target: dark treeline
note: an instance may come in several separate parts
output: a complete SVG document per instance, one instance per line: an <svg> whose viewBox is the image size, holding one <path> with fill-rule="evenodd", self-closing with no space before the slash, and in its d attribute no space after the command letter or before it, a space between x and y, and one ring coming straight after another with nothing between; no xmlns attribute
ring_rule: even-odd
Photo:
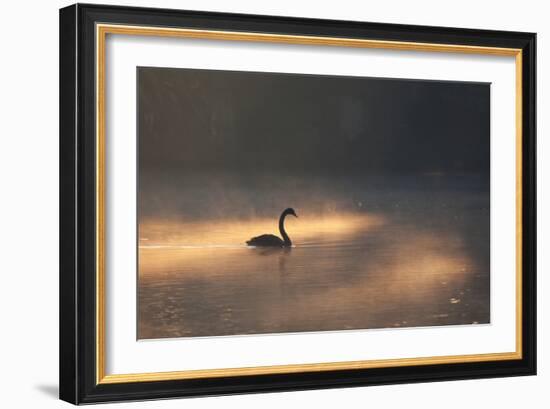
<svg viewBox="0 0 550 409"><path fill-rule="evenodd" d="M390 172L489 173L490 143L490 84L481 83L451 82L307 75L154 68L138 68L139 148L140 171L168 169L183 170L217 170L272 173L281 170L302 174L319 172L366 174Z"/></svg>

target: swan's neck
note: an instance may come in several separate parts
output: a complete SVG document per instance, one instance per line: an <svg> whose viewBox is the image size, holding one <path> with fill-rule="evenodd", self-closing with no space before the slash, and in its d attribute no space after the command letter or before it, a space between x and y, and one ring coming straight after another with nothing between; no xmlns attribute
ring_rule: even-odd
<svg viewBox="0 0 550 409"><path fill-rule="evenodd" d="M288 235L285 230L284 225L285 218L287 215L286 213L282 213L279 220L279 230L285 244L285 246L289 247L293 244L292 243Z"/></svg>

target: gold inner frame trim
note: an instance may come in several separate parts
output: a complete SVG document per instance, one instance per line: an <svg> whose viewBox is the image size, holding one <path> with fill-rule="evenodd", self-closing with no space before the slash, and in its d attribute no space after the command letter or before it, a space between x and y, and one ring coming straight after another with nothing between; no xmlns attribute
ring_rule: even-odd
<svg viewBox="0 0 550 409"><path fill-rule="evenodd" d="M106 24L96 24L96 193L96 375L96 383L101 384L211 378L216 377L223 377L357 369L397 367L420 365L517 360L522 358L522 141L522 49L446 44L424 43L346 38L226 31ZM516 68L516 246L516 348L513 352L389 359L267 366L143 373L119 374L105 374L105 267L104 262L105 238L105 45L107 34L205 39L214 40L258 42L304 45L332 46L409 51L459 53L505 56L514 56Z"/></svg>

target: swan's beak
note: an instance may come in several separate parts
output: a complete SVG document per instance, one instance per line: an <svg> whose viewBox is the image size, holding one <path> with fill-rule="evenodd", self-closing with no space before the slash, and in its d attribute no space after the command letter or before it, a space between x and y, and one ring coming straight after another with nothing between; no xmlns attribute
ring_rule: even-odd
<svg viewBox="0 0 550 409"><path fill-rule="evenodd" d="M293 215L297 218L298 218L298 215L296 214Z"/></svg>

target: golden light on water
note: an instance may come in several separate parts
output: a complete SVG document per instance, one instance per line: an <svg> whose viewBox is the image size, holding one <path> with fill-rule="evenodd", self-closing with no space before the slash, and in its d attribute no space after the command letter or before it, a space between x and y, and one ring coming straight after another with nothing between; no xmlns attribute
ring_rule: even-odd
<svg viewBox="0 0 550 409"><path fill-rule="evenodd" d="M262 219L233 221L186 222L148 221L140 225L139 278L140 338L195 336L417 326L485 322L489 321L488 298L489 284L487 272L465 247L459 231L447 228L435 230L412 223L395 222L392 218L372 214L352 215L287 218L286 228L294 243L292 249L247 247L245 241L253 236L266 233L278 234L277 220Z"/></svg>
<svg viewBox="0 0 550 409"><path fill-rule="evenodd" d="M390 316L409 316L404 310L417 311L436 300L455 304L460 301L465 292L464 285L475 272L471 259L464 253L449 243L450 238L422 233L411 235L405 232L386 249L392 254L388 257L372 254L366 248L353 267L358 273L353 279L341 281L323 277L328 283L321 291L304 295L292 301L293 320L307 320L312 306L321 311L327 320L357 321L357 317L344 318L349 311L361 311L363 327L381 327L377 321L386 319ZM407 319L390 318L387 326L395 327L408 326ZM431 319L448 318L449 314L435 311L431 313ZM357 328L358 324L347 324L345 328ZM280 313L273 309L272 314L277 317ZM333 271L337 271L337 267L333 265Z"/></svg>
<svg viewBox="0 0 550 409"><path fill-rule="evenodd" d="M277 216L272 219L226 220L176 222L178 221L159 221L149 220L140 223L139 227L140 247L145 248L155 246L216 246L245 245L246 241L252 237L263 234L273 234L280 236ZM301 215L297 218L288 215L285 221L286 230L292 239L294 244L298 245L321 236L332 235L348 235L360 231L366 231L380 227L384 224L384 218L379 215L348 215L342 214L322 217Z"/></svg>

